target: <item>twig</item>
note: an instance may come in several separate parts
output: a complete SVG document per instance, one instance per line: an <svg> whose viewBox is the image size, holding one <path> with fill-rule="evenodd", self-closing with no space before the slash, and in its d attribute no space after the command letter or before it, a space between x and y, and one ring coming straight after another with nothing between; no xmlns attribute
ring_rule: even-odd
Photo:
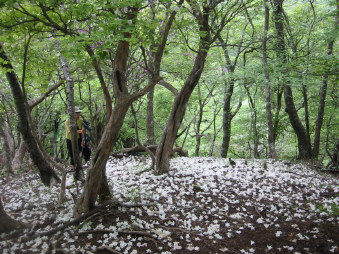
<svg viewBox="0 0 339 254"><path fill-rule="evenodd" d="M294 174L302 177L306 177L315 178L315 176L304 175L296 173L297 172L289 171L286 170L282 172L284 172Z"/></svg>
<svg viewBox="0 0 339 254"><path fill-rule="evenodd" d="M97 250L102 251L107 251L111 253L117 254L121 254L121 252L119 252L107 246L100 246L102 247L98 247Z"/></svg>
<svg viewBox="0 0 339 254"><path fill-rule="evenodd" d="M106 230L102 229L104 230L91 230L77 233L77 235L98 233L105 234L115 233L122 234L138 235L142 236L149 237L157 239L157 237L153 235L152 234L151 232L147 231L126 231L120 230L116 231L110 230Z"/></svg>
<svg viewBox="0 0 339 254"><path fill-rule="evenodd" d="M161 225L156 225L159 227L167 230L171 230L180 231L187 234L199 234L202 232L198 231L192 231L184 229L177 227L168 227Z"/></svg>
<svg viewBox="0 0 339 254"><path fill-rule="evenodd" d="M133 207L137 207L150 206L155 206L158 204L154 203L147 203L149 204L141 203L133 203L135 204L131 203L133 204L126 203L122 203L118 202L117 204L120 206L129 208Z"/></svg>
<svg viewBox="0 0 339 254"><path fill-rule="evenodd" d="M43 236L49 236L54 234L68 227L73 225L78 224L84 220L94 215L95 214L99 213L102 208L103 210L103 207L115 201L111 200L110 201L104 202L104 203L93 210L76 218L76 219L70 221L60 226L49 231L45 232L38 233L32 236L31 237L31 238L35 238ZM28 241L29 239L29 237L25 237L24 236L23 241Z"/></svg>
<svg viewBox="0 0 339 254"><path fill-rule="evenodd" d="M262 216L260 212L259 211L257 206L255 206L255 210L259 216Z"/></svg>

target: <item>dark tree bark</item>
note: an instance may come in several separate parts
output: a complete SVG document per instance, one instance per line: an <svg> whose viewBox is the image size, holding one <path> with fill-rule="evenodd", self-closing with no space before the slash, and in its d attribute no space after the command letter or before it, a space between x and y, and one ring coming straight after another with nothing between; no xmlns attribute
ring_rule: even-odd
<svg viewBox="0 0 339 254"><path fill-rule="evenodd" d="M297 136L298 142L298 159L309 159L312 157L311 150L312 152L310 138L307 134L305 129L298 115L295 105L292 90L290 86L288 81L286 81L284 89L284 93L285 105L286 106L285 110L289 117L290 122ZM285 43L283 8L283 0L273 0L273 10L275 27L276 29L277 41L276 49L277 55L283 65L287 63L287 55L286 50ZM288 75L288 71L285 66L285 70L283 73L284 77Z"/></svg>
<svg viewBox="0 0 339 254"><path fill-rule="evenodd" d="M55 180L60 182L60 179L49 163L40 149L37 141L34 135L33 128L31 123L30 116L29 107L23 94L22 89L12 66L3 49L3 45L0 43L0 51L1 65L4 69L8 70L6 74L7 79L10 85L16 108L19 119L19 130L21 133L26 144L26 146L34 163L37 167L42 181L45 185L50 186Z"/></svg>
<svg viewBox="0 0 339 254"><path fill-rule="evenodd" d="M267 35L269 27L269 11L268 2L269 1L265 0L264 4L265 6L265 14L264 35L262 47L263 49L263 56L262 60L264 65L265 87L265 99L266 105L265 103L266 112L267 134L269 150L269 157L272 158L277 158L275 147L274 129L272 117L271 91L270 84L270 79L269 72L267 66L268 65L267 60Z"/></svg>

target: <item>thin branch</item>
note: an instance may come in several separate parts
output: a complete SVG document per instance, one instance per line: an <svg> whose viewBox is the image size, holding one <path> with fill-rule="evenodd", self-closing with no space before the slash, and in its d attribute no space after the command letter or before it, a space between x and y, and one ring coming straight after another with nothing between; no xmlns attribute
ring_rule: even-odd
<svg viewBox="0 0 339 254"><path fill-rule="evenodd" d="M28 103L28 104L30 108L31 109L35 107L37 105L43 101L49 96L51 92L59 88L64 82L64 80L61 80L60 82L55 85L49 88L49 90L45 93L43 93L40 97L33 100L30 100Z"/></svg>

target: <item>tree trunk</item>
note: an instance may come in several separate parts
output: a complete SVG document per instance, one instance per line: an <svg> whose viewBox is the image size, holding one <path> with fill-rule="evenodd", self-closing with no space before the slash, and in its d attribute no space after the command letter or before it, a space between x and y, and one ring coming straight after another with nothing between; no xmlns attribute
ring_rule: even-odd
<svg viewBox="0 0 339 254"><path fill-rule="evenodd" d="M302 84L302 90L303 98L304 108L305 116L304 116L306 134L309 138L310 137L310 133L309 116L309 109L308 102L307 89L305 84Z"/></svg>
<svg viewBox="0 0 339 254"><path fill-rule="evenodd" d="M10 147L9 140L6 136L7 134L1 124L0 125L0 143L2 143L2 164L7 172L11 174L13 174L12 162L11 153ZM0 116L0 121L4 122L3 121L5 120L1 117Z"/></svg>
<svg viewBox="0 0 339 254"><path fill-rule="evenodd" d="M148 92L160 80L158 76L153 77L153 82L151 83L140 91L131 95L128 93L126 76L127 68L127 62L129 54L129 39L132 35L125 31L124 36L127 40L120 41L115 56L113 73L112 75L113 87L116 98L116 102L114 106L112 114L110 115L102 136L91 164L87 172L86 181L81 196L78 198L74 212L75 215L87 212L94 209L96 200L97 200L99 194L101 199L107 199L110 195L105 173L105 167L110 154L114 145L118 139L118 135L129 107L133 102ZM138 10L134 7L129 7L130 12L126 14L128 20L135 20L136 14ZM108 99L106 98L106 104Z"/></svg>
<svg viewBox="0 0 339 254"><path fill-rule="evenodd" d="M223 136L221 152L221 157L226 159L230 143L231 131L231 124L233 117L236 115L238 108L233 114L231 108L231 102L233 94L235 81L236 80L232 79L225 83L225 89L223 109L223 118L222 122ZM223 51L226 63L227 71L233 76L236 66L237 60L240 54L240 48L242 45L243 39L241 42L237 54L232 65L227 46L227 43L223 40L220 35L218 38L222 46ZM224 72L222 72L223 77L224 76Z"/></svg>
<svg viewBox="0 0 339 254"><path fill-rule="evenodd" d="M318 112L314 137L313 149L312 153L314 158L317 158L319 154L320 139L321 129L323 124L323 120L325 109L325 105L327 89L328 80L328 76L326 73L323 78L323 83L321 89L320 87L319 95L320 93ZM335 26L335 30L339 29L338 28L339 22L339 0L336 0L336 7ZM334 39L329 42L328 47L328 56L332 56L333 54Z"/></svg>
<svg viewBox="0 0 339 254"><path fill-rule="evenodd" d="M339 141L338 139L334 145L334 148L332 156L329 157L331 157L331 161L328 163L327 167L328 169L338 171L339 169Z"/></svg>
<svg viewBox="0 0 339 254"><path fill-rule="evenodd" d="M8 144L6 138L4 138L3 131L1 125L0 126L0 140L2 144L2 148L3 148L1 156L2 156L2 163L0 163L0 166L3 165L7 173L11 174L15 174L14 173L12 166L10 153L10 149Z"/></svg>
<svg viewBox="0 0 339 254"><path fill-rule="evenodd" d="M26 146L24 140L21 140L21 141L17 150L16 151L14 158L12 162L12 165L13 169L15 172L18 171L21 167L23 163L23 161L27 151Z"/></svg>
<svg viewBox="0 0 339 254"><path fill-rule="evenodd" d="M68 106L69 124L72 147L73 158L74 162L75 173L78 178L82 168L82 162L80 157L80 153L78 145L77 129L77 125L75 117L75 113L74 92L74 83L69 71L69 66L68 68L67 60L62 56L61 52L61 48L58 42L56 40L55 44L57 49L59 53L60 65L61 63L62 70L67 83L67 100Z"/></svg>
<svg viewBox="0 0 339 254"><path fill-rule="evenodd" d="M27 104L19 82L11 64L9 60L5 54L2 44L0 42L0 50L1 66L6 70L12 70L6 72L6 76L10 85L16 108L19 119L19 130L21 133L26 144L27 148L34 163L37 167L42 181L45 185L49 186L56 180L60 182L60 179L49 163L43 155L42 151L40 150L34 135L30 118L29 106Z"/></svg>
<svg viewBox="0 0 339 254"><path fill-rule="evenodd" d="M284 96L286 107L286 112L287 112L289 116L290 122L297 136L298 142L298 159L309 159L312 157L311 154L311 145L310 138L311 137L307 136L306 131L304 127L301 122L294 104L293 96L291 88L288 84L285 87Z"/></svg>
<svg viewBox="0 0 339 254"><path fill-rule="evenodd" d="M174 21L176 14L175 10L170 13L166 13L166 19L169 14L168 20L164 27L160 28L159 34L158 36L162 38L160 45L154 44L150 45L149 55L149 59L148 64L151 74L151 78L149 79L149 83L153 82L154 77L160 76L160 67L162 58L166 44L170 28L171 28ZM154 88L147 95L147 109L146 128L147 140L146 144L151 145L156 143L155 137L154 122ZM177 4L179 7L185 1L181 0ZM154 8L154 1L150 1L150 5ZM153 12L153 19L155 15ZM171 2L168 3L171 5ZM154 34L154 29L153 32Z"/></svg>
<svg viewBox="0 0 339 254"><path fill-rule="evenodd" d="M257 113L255 103L252 96L251 95L249 89L245 83L245 88L247 92L248 97L250 104L249 102L250 107L252 110L251 119L252 117L252 124L253 132L252 130L253 136L253 152L254 158L258 158L257 159L260 157L259 152L259 140L257 126ZM254 96L255 98L256 92L256 91L255 91Z"/></svg>
<svg viewBox="0 0 339 254"><path fill-rule="evenodd" d="M311 150L311 143L310 138L307 134L305 129L298 115L294 102L293 93L288 81L286 81L284 92L284 96L286 108L285 110L289 117L290 122L297 136L298 142L298 153L299 151L298 159L309 159L312 157ZM283 65L287 63L287 58L285 44L284 33L283 10L283 0L273 0L274 6L274 19L277 36L277 45L276 47L277 55ZM288 70L286 69L283 73L283 75L288 75Z"/></svg>
<svg viewBox="0 0 339 254"><path fill-rule="evenodd" d="M184 116L187 104L191 94L198 83L202 72L203 71L205 62L209 48L210 38L209 23L208 25L209 18L209 14L207 10L203 13L200 12L200 10L196 9L195 12L199 13L197 16L200 27L201 34L200 41L199 50L193 67L190 74L181 90L174 100L173 106L164 131L161 140L157 149L156 155L155 174L159 175L165 173L169 172L169 163L170 155L172 152L176 137ZM194 8L196 7L194 4Z"/></svg>
<svg viewBox="0 0 339 254"><path fill-rule="evenodd" d="M195 152L195 156L199 156L200 152L200 148L202 133L200 132L202 120L203 118L203 106L200 89L200 87L198 84L198 92L199 108L198 117L195 130L196 134L196 143Z"/></svg>
<svg viewBox="0 0 339 254"><path fill-rule="evenodd" d="M12 160L14 157L15 151L14 153L15 148L14 141L12 134L10 132L10 128L9 123L7 119L9 118L7 116L4 120L4 127L3 132L7 141L9 150L9 158Z"/></svg>
<svg viewBox="0 0 339 254"><path fill-rule="evenodd" d="M14 230L19 229L26 226L25 225L25 224L20 222L13 219L8 215L7 214L4 209L1 198L0 199L0 234L4 233L8 233Z"/></svg>
<svg viewBox="0 0 339 254"><path fill-rule="evenodd" d="M125 101L126 102L119 102L115 105L113 109L113 113L110 118L106 126L103 134L91 164L87 172L86 180L83 192L81 196L77 201L75 213L76 214L86 213L87 212L94 209L97 198L102 185L97 183L102 183L106 164L112 149L118 137L119 130L120 130L129 107L129 103ZM103 190L107 191L105 183L103 188ZM103 196L107 196L107 193L103 193Z"/></svg>
<svg viewBox="0 0 339 254"><path fill-rule="evenodd" d="M231 81L226 85L226 91L224 99L223 114L222 126L223 128L223 137L222 144L221 157L226 159L228 151L230 143L231 131L232 112L231 111L231 100L233 93L234 87L234 83L235 82Z"/></svg>
<svg viewBox="0 0 339 254"><path fill-rule="evenodd" d="M265 17L264 32L263 45L262 43L263 51L263 58L265 82L265 100L266 112L267 134L269 150L269 157L272 158L276 159L277 157L275 147L274 128L272 118L272 111L270 81L267 59L267 35L269 27L269 11L268 2L269 1L265 0Z"/></svg>
<svg viewBox="0 0 339 254"><path fill-rule="evenodd" d="M156 143L154 129L154 89L152 89L147 95L147 108L146 127L147 140L146 143L147 145L151 145Z"/></svg>

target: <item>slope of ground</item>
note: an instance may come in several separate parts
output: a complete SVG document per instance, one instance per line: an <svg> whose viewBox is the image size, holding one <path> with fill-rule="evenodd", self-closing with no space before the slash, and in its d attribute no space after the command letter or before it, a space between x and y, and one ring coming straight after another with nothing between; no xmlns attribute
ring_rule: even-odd
<svg viewBox="0 0 339 254"><path fill-rule="evenodd" d="M66 192L66 201L59 207L58 202L60 186L49 188L44 187L36 174L28 173L17 178L2 177L0 181L0 189L5 209L11 216L32 226L24 231L0 235L0 250L4 253L235 253L338 253L339 239L338 217L339 213L339 178L318 173L300 164L292 164L284 161L242 160L235 160L236 166L231 166L228 159L210 158L175 158L171 160L171 171L168 175L156 176L149 172L144 172L151 162L142 157L126 157L121 159L111 158L107 165L107 175L115 201L107 204L86 217L67 226L66 223L73 220L72 215L74 204L72 197L82 186L76 186L71 176L67 177ZM58 227L60 231L54 232L50 231Z"/></svg>

